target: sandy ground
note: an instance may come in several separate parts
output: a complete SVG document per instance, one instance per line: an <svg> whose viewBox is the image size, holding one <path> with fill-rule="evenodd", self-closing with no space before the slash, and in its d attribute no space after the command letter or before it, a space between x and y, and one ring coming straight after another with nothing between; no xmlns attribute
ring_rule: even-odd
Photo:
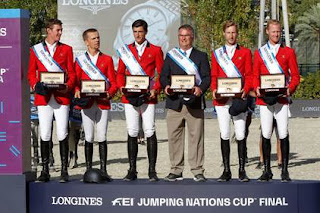
<svg viewBox="0 0 320 213"><path fill-rule="evenodd" d="M290 141L290 159L289 170L292 179L309 180L320 180L320 118L292 118L289 123ZM108 173L114 178L121 179L126 175L128 167L126 141L127 137L125 120L112 120L109 124L107 137L108 143ZM218 123L216 119L205 119L205 176L208 178L217 178L222 172ZM248 175L251 179L256 179L260 176L262 171L255 168L259 159L259 151L258 146L260 133L259 126L260 119L253 119L251 126L247 144L248 150L248 162L246 170ZM157 120L156 123L158 142L158 156L157 171L160 178L164 177L169 173L170 165L168 150L167 129L165 120ZM139 149L137 166L138 172L138 178L147 178L148 164L146 145L139 145ZM70 168L69 173L72 179L80 179L85 171L84 150L84 146L80 144L79 151L78 168ZM58 178L60 174L59 146L54 135L54 152L55 160L54 169L50 172L53 179ZM237 147L236 143L231 143L231 166L233 178L238 178L238 166ZM280 179L280 171L277 167L276 156L276 140L273 135L272 142L272 169L275 179ZM94 144L94 167L99 167L99 162L98 145ZM190 170L186 159L183 177L189 178L193 177ZM187 149L184 156L187 160ZM38 173L42 167L38 167Z"/></svg>

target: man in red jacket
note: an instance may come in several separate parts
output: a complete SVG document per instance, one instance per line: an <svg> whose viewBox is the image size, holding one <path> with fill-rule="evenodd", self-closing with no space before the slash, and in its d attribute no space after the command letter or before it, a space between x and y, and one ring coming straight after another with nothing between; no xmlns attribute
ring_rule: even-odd
<svg viewBox="0 0 320 213"><path fill-rule="evenodd" d="M223 174L219 177L218 181L228 181L231 179L230 162L230 125L231 119L233 119L238 146L239 166L239 181L244 182L250 181L245 171L246 146L245 131L246 117L247 115L246 110L243 112L238 112L234 115L231 111L235 102L239 101L242 102L239 98L231 98L227 97L217 98L217 78L240 78L242 82L241 99L246 98L252 87L252 76L251 51L237 44L238 29L236 23L232 21L228 21L223 25L223 30L226 43L221 47L213 51L212 57L211 78L211 87L213 94L213 103L215 107L220 128L221 146L222 156L224 168Z"/></svg>
<svg viewBox="0 0 320 213"><path fill-rule="evenodd" d="M146 35L148 31L148 24L143 20L140 19L135 21L132 25L133 34L135 39L134 43L127 45L125 45L117 51L120 57L117 75L117 85L122 92L125 85L126 76L131 75L146 75L150 77L150 82L149 90L150 96L130 98L125 94L122 95L122 103L124 103L128 134L128 151L130 167L127 174L123 180L128 181L137 179L136 163L138 148L137 138L139 130L139 116L142 116L144 134L147 138L147 149L149 161L149 171L148 173L150 181L158 181L158 179L155 168L157 156L157 140L155 130L155 105L157 102L157 95L160 91L161 88L159 80L156 76L156 71L159 77L163 64L163 53L160 47L152 45L146 38Z"/></svg>
<svg viewBox="0 0 320 213"><path fill-rule="evenodd" d="M282 169L281 178L282 182L286 182L291 181L288 171L289 151L288 120L289 102L289 98L294 92L296 88L300 83L300 79L295 52L294 50L279 43L281 36L281 26L279 21L275 20L270 20L267 24L266 32L269 39L267 43L258 50L256 50L254 55L253 72L254 76L253 85L257 95L257 105L260 105L260 113L262 136L262 144L264 169L263 173L259 179L261 181L269 181L273 176L270 166L270 160L271 144L270 140L273 127L273 118L275 118L277 123L279 137L281 142L282 164ZM269 75L272 74L285 74L286 90L286 94L281 97L264 95L262 98L260 88L261 84L260 79L260 75Z"/></svg>
<svg viewBox="0 0 320 213"><path fill-rule="evenodd" d="M62 21L55 19L50 19L46 25L46 31L47 35L46 39L42 42L33 46L30 51L29 69L28 76L29 83L32 89L35 90L35 104L38 108L39 124L41 135L41 153L43 168L38 181L45 182L50 180L49 170L48 166L49 160L49 143L52 132L51 132L53 116L55 117L57 129L57 135L60 147L61 165L61 173L60 182L67 182L69 177L67 169L68 161L68 119L70 99L69 91L73 90L75 82L75 73L73 67L73 53L71 47L59 41L62 33ZM63 89L48 89L44 83L40 81L40 74L44 72L61 72L65 73L65 83Z"/></svg>
<svg viewBox="0 0 320 213"><path fill-rule="evenodd" d="M98 31L95 29L88 29L83 32L83 39L88 49L85 53L76 58L75 67L77 79L75 90L75 98L81 98L80 93L82 80L101 80L105 81L108 89L106 93L105 97L93 97L88 99L87 103L82 106L81 114L85 135L85 150L86 168L88 172L92 167L93 146L94 138L94 126L96 123L97 135L96 137L99 144L100 168L104 180L111 181L111 179L107 173L106 169L107 157L107 147L106 138L108 119L108 112L110 108L110 100L117 91L113 61L111 57L100 52L100 39Z"/></svg>

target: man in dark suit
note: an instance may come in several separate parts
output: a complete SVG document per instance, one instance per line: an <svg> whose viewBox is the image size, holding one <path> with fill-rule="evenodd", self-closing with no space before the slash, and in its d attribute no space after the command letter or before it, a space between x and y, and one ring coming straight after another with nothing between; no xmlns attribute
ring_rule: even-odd
<svg viewBox="0 0 320 213"><path fill-rule="evenodd" d="M203 164L204 162L204 113L205 103L204 94L210 85L210 69L207 54L198 50L193 47L194 35L194 29L189 25L182 25L179 29L178 34L179 44L179 48L175 48L169 51L165 60L162 71L160 75L160 82L167 96L166 102L167 114L167 123L171 169L169 175L164 179L167 181L175 181L183 179L182 173L184 166L184 155L185 123L188 125L188 161L195 181L205 181ZM175 93L170 93L171 75L189 75L196 75L196 83L192 90L192 95L186 95Z"/></svg>

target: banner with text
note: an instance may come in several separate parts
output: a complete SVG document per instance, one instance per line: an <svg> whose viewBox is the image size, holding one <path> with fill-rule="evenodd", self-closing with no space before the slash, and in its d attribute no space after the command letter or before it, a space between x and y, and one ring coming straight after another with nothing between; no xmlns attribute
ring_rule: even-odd
<svg viewBox="0 0 320 213"><path fill-rule="evenodd" d="M58 18L62 20L63 24L63 33L61 41L72 46L76 57L87 49L83 41L82 36L83 31L89 28L94 28L98 29L100 33L101 51L107 54L112 55L117 68L118 58L115 50L119 48L124 44L131 44L134 40L131 24L138 19L143 19L149 24L148 32L146 37L151 43L162 47L164 53L174 46L178 45L177 35L177 31L180 24L180 0L150 0L146 1L142 0L58 0Z"/></svg>

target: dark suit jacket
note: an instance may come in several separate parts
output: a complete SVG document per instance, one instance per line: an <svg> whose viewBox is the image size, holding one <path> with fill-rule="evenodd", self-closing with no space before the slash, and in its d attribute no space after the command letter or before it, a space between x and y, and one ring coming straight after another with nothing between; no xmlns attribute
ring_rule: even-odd
<svg viewBox="0 0 320 213"><path fill-rule="evenodd" d="M211 80L210 73L210 67L208 59L207 54L198 50L195 48L193 48L189 58L195 63L198 68L202 81L200 87L203 93L200 97L196 97L194 103L188 106L193 109L205 109L205 100L203 96L210 85ZM171 75L187 75L187 73L167 55L160 75L160 83L164 89L167 85L171 85ZM178 94L174 94L170 96L167 96L166 103L166 108L177 110L181 110L183 103L183 97Z"/></svg>

